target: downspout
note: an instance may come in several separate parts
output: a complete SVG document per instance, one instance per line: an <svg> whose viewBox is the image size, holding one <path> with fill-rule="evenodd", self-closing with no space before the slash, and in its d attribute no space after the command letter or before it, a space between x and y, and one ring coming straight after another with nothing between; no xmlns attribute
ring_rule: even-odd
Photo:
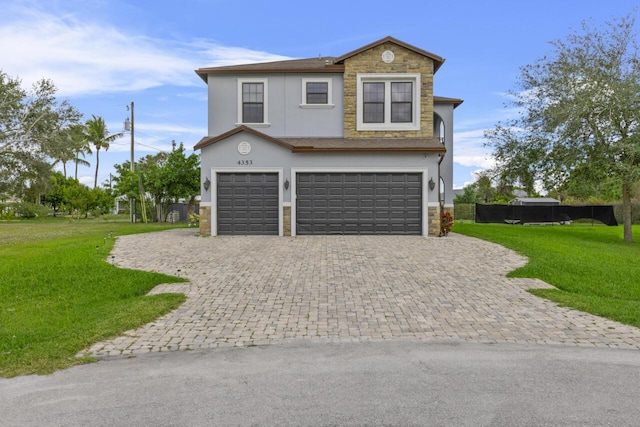
<svg viewBox="0 0 640 427"><path fill-rule="evenodd" d="M438 198L439 206L441 213L444 208L444 203L442 199L441 198L441 164L444 159L445 155L445 153L441 154L439 154L438 169Z"/></svg>
<svg viewBox="0 0 640 427"><path fill-rule="evenodd" d="M438 234L440 238L443 235L442 230L442 214L444 209L443 202L441 198L441 164L445 157L445 153L441 153L443 154L439 154L438 169L438 184L437 188L438 194L439 209L438 213L439 217L439 226L440 230Z"/></svg>

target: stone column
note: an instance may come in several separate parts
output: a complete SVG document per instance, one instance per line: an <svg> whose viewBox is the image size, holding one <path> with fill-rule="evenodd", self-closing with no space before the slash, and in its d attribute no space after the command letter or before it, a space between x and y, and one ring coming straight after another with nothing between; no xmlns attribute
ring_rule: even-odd
<svg viewBox="0 0 640 427"><path fill-rule="evenodd" d="M211 236L211 207L207 206L200 206L200 234L203 236Z"/></svg>
<svg viewBox="0 0 640 427"><path fill-rule="evenodd" d="M439 236L440 232L440 223L439 206L428 206L428 235L435 237Z"/></svg>
<svg viewBox="0 0 640 427"><path fill-rule="evenodd" d="M283 235L286 236L291 236L291 206L283 206Z"/></svg>

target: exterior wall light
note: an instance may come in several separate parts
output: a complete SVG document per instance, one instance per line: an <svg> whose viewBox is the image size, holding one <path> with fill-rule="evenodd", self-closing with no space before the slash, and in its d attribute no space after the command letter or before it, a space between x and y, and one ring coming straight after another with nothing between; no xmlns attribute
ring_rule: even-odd
<svg viewBox="0 0 640 427"><path fill-rule="evenodd" d="M288 190L289 186L290 183L289 183L288 179L285 179L284 186L285 190Z"/></svg>
<svg viewBox="0 0 640 427"><path fill-rule="evenodd" d="M435 183L432 177L429 180L428 185L430 190L433 191L435 187Z"/></svg>
<svg viewBox="0 0 640 427"><path fill-rule="evenodd" d="M208 191L210 187L210 181L208 177L204 180L203 186L206 192L207 191Z"/></svg>

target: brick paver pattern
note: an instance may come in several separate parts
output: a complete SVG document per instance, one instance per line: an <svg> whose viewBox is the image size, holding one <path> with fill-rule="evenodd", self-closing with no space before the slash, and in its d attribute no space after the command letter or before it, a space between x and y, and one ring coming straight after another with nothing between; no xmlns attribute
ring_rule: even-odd
<svg viewBox="0 0 640 427"><path fill-rule="evenodd" d="M275 344L293 340L340 342L374 341L391 339L456 340L490 343L541 343L640 349L640 329L567 308L528 293L526 289L552 287L540 280L507 278L506 273L526 264L526 258L496 244L454 234L444 238L427 238L416 236L300 236L296 237L256 236L199 237L190 228L119 237L112 252L114 263L122 267L160 272L187 278L190 282L157 286L151 293L180 292L189 297L185 303L169 314L113 340L96 344L82 353L102 357L162 351Z"/></svg>

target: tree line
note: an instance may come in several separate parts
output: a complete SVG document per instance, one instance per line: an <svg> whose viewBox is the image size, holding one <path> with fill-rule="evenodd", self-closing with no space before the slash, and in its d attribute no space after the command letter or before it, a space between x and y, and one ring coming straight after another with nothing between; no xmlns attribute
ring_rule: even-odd
<svg viewBox="0 0 640 427"><path fill-rule="evenodd" d="M640 53L635 25L637 9L626 16L608 21L601 29L586 20L580 29L572 32L564 39L551 42L552 50L548 54L521 68L515 89L509 92L512 101L508 106L520 112L516 118L503 121L485 133L486 145L491 148L497 165L478 180L458 201L481 198L486 202L499 197L500 191L491 192L492 182L496 190L521 189L530 196L539 191L558 198L621 200L623 207L624 239L632 242L632 198L637 195L640 178Z"/></svg>
<svg viewBox="0 0 640 427"><path fill-rule="evenodd" d="M153 220L162 220L168 203L180 199L188 200L192 208L199 191L199 158L196 154L186 155L183 144L173 143L171 152L142 158L135 166L135 172L131 173L129 162L115 166L117 174L107 186L98 187L99 156L101 151L107 151L111 143L121 137L123 133L110 134L103 117L94 115L84 122L82 114L66 100L58 100L56 96L57 88L51 80L43 79L35 83L30 90L25 90L20 79L10 77L0 69L0 215L40 216L48 214L73 213L86 216L90 213L96 215L108 213L114 208L116 197L136 199L138 205L129 208L144 210L150 203ZM95 154L95 175L92 189L78 182L78 166L91 167L86 155ZM68 165L74 166L73 178L69 175ZM61 165L62 172L55 171L56 165Z"/></svg>

